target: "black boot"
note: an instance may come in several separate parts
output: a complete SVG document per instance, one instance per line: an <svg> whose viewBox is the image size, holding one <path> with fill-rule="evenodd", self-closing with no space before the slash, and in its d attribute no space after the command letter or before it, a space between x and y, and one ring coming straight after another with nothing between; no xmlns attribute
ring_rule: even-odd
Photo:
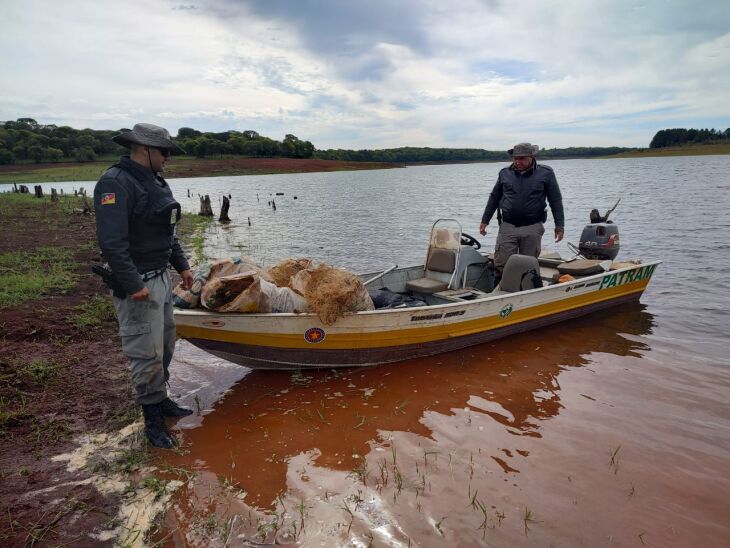
<svg viewBox="0 0 730 548"><path fill-rule="evenodd" d="M193 414L193 410L179 406L177 403L169 398L167 398L159 404L163 416L174 417L181 417L188 416Z"/></svg>
<svg viewBox="0 0 730 548"><path fill-rule="evenodd" d="M176 446L176 442L167 429L162 412L160 404L142 405L145 425L145 433L150 443L156 447L169 449Z"/></svg>

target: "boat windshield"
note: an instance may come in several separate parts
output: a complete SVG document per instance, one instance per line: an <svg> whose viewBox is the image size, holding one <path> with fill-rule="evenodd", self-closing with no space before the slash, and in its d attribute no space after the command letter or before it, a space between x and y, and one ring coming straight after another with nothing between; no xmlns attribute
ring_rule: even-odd
<svg viewBox="0 0 730 548"><path fill-rule="evenodd" d="M430 245L432 248L458 250L460 247L460 242L461 232L460 228L451 228L439 227L433 226Z"/></svg>

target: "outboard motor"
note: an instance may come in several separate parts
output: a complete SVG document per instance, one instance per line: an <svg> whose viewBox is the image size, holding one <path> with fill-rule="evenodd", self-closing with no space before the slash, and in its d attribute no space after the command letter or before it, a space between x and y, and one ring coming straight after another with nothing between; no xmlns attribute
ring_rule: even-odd
<svg viewBox="0 0 730 548"><path fill-rule="evenodd" d="M612 260L616 258L620 248L619 241L619 233L617 225L607 219L620 202L620 198L613 207L607 211L605 215L601 216L597 209L592 210L590 216L591 223L585 226L581 235L579 245L579 252L587 259Z"/></svg>

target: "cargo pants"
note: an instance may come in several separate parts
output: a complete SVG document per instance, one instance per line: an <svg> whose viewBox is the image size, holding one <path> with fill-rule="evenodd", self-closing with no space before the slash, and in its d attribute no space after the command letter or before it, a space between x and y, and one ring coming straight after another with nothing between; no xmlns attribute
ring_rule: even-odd
<svg viewBox="0 0 730 548"><path fill-rule="evenodd" d="M503 221L500 226L496 242L494 258L495 268L500 276L507 261L511 255L519 253L520 254L538 257L541 251L541 240L545 231L543 223L536 223L518 227L510 223Z"/></svg>
<svg viewBox="0 0 730 548"><path fill-rule="evenodd" d="M173 314L171 278L167 270L163 274L144 282L150 293L149 300L135 301L129 295L124 299L113 298L117 313L123 353L128 357L132 381L136 394L136 400L139 405L156 404L167 398L166 382L169 378L169 368L175 345L175 326Z"/></svg>

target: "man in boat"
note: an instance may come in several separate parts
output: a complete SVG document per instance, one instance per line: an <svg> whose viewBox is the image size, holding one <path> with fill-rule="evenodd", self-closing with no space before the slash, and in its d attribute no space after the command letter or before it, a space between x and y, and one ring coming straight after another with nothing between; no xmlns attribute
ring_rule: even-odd
<svg viewBox="0 0 730 548"><path fill-rule="evenodd" d="M169 186L161 175L172 152L185 152L171 140L167 129L150 124L136 124L133 129L114 136L113 141L129 149L131 154L122 157L101 176L94 189L94 198L98 243L110 271L103 277L113 291L123 350L128 359L137 402L142 406L147 439L156 447L171 448L177 444L165 425L165 416L183 416L191 414L192 410L181 407L168 397L166 384L175 343L175 328L172 304L172 286L168 268L170 263L181 276L184 287L191 288L193 280L189 265L176 236L175 227L181 216L180 204L175 201Z"/></svg>
<svg viewBox="0 0 730 548"><path fill-rule="evenodd" d="M547 220L546 199L550 206L555 224L555 242L561 241L564 235L564 215L561 193L553 170L548 166L536 163L535 156L540 147L527 143L519 143L508 151L513 161L510 166L501 170L496 183L490 195L481 220L480 235L486 235L487 227L495 212L499 211L497 215L499 226L494 256L495 268L499 278L509 257L516 253L538 257L541 250L541 240L545 230L543 223Z"/></svg>

